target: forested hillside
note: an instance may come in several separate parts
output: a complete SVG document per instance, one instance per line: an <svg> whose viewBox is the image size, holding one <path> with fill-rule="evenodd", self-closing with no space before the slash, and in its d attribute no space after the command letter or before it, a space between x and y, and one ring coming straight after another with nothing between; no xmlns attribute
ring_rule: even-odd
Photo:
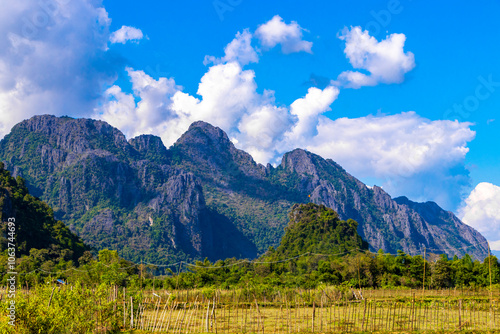
<svg viewBox="0 0 500 334"><path fill-rule="evenodd" d="M13 178L8 171L4 169L4 165L0 161L0 213L1 219L0 250L3 254L7 248L8 242L15 245L17 257L26 256L32 259L38 265L50 261L54 264L61 262L67 262L77 264L78 260L88 248L79 237L72 233L64 223L54 218L53 211L48 205L29 193L24 181L21 177ZM0 265L4 270L8 261L2 261ZM14 222L13 226L8 227L8 221Z"/></svg>

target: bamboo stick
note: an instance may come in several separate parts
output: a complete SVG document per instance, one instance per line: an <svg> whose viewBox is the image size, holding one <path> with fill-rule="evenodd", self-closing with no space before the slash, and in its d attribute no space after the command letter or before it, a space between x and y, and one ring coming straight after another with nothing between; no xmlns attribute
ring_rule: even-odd
<svg viewBox="0 0 500 334"><path fill-rule="evenodd" d="M130 297L131 303L130 301L131 308L131 312L130 317L131 315L130 323L130 327L131 329L134 328L134 317L133 302L133 298L132 296Z"/></svg>
<svg viewBox="0 0 500 334"><path fill-rule="evenodd" d="M155 330L157 323L158 319L158 315L160 307L161 301L161 296L155 308L155 315L153 323L153 331Z"/></svg>
<svg viewBox="0 0 500 334"><path fill-rule="evenodd" d="M459 318L459 330L461 330L462 324L462 314L461 316L462 310L462 299L460 299L459 302L459 314L458 312Z"/></svg>
<svg viewBox="0 0 500 334"><path fill-rule="evenodd" d="M193 317L193 314L195 314L195 312L197 305L197 297L194 302L190 307L190 311L191 311L188 317L186 327L186 334L189 333L190 325L191 325L191 321Z"/></svg>
<svg viewBox="0 0 500 334"><path fill-rule="evenodd" d="M166 332L168 332L169 331L171 322L172 316L173 311L177 308L177 304L175 301L170 308L169 317L167 325Z"/></svg>
<svg viewBox="0 0 500 334"><path fill-rule="evenodd" d="M174 334L177 330L178 326L179 318L182 312L182 311L179 310L179 312L177 314L174 326L173 327ZM176 304L178 305L181 303Z"/></svg>
<svg viewBox="0 0 500 334"><path fill-rule="evenodd" d="M181 333L182 327L184 323L185 318L187 310L187 302L185 302L184 305L184 311L182 313L182 317L179 323L178 333ZM186 301L188 297L186 294Z"/></svg>
<svg viewBox="0 0 500 334"><path fill-rule="evenodd" d="M211 317L213 319L212 322L212 328L215 328L215 333L217 334L217 320L215 311L216 305L216 300L217 296L215 297L214 298L212 310Z"/></svg>
<svg viewBox="0 0 500 334"><path fill-rule="evenodd" d="M315 309L316 309L315 305L315 301L313 301L312 319L312 331L314 334L315 330Z"/></svg>
<svg viewBox="0 0 500 334"><path fill-rule="evenodd" d="M123 293L123 326L125 329L126 323L126 309L127 311L125 297L126 293L126 289L124 286Z"/></svg>
<svg viewBox="0 0 500 334"><path fill-rule="evenodd" d="M206 332L209 332L210 331L209 326L209 315L210 305L210 301L209 299L207 307L206 320Z"/></svg>
<svg viewBox="0 0 500 334"><path fill-rule="evenodd" d="M161 331L163 326L164 320L164 318L166 314L166 310L170 299L170 294L166 302L161 315L161 319L159 325L159 331ZM155 329L156 331L156 328Z"/></svg>
<svg viewBox="0 0 500 334"><path fill-rule="evenodd" d="M54 286L51 293L49 300L48 305L47 307L49 308L51 304L52 299L54 292L54 291L56 287Z"/></svg>

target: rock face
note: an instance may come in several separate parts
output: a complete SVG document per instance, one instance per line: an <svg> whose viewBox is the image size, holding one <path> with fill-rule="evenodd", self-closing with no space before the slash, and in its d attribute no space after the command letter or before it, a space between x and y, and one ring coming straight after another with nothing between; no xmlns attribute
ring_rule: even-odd
<svg viewBox="0 0 500 334"><path fill-rule="evenodd" d="M296 173L300 179L296 182L299 189L304 193L310 192L312 202L322 204L337 211L341 219L351 218L359 222L358 231L364 240L368 241L372 250L382 249L387 252L395 253L399 249L411 254L421 254L424 247L431 252L463 255L467 252L480 259L487 257L487 242L477 231L461 222L453 213L445 211L434 202L422 203L416 203L404 198L393 199L379 187L375 186L371 189L349 174L333 161L302 150L298 149L284 155L282 164L277 168L283 168L286 172Z"/></svg>
<svg viewBox="0 0 500 334"><path fill-rule="evenodd" d="M212 260L229 257L257 257L256 247L232 225L221 221L214 212L207 208L200 179L190 172L170 165L170 153L157 136L143 135L132 139L128 142L120 131L103 122L85 119L60 118L45 115L34 117L17 125L0 143L1 158L14 175L24 177L30 190L51 205L57 218L62 219L89 244L95 247L117 249L125 257L136 261L141 259L163 263L175 262L180 259L207 257ZM224 233L217 233L222 225L225 229Z"/></svg>
<svg viewBox="0 0 500 334"><path fill-rule="evenodd" d="M370 245L370 249L394 252L400 249L411 254L420 253L424 246L438 253L463 255L467 252L480 260L487 255L486 240L476 231L460 222L452 213L442 210L434 203L415 203L403 198L393 199L379 187L370 189L333 161L300 149L284 154L281 165L275 167L258 165L248 153L237 149L222 130L203 122L193 123L187 132L168 150L157 136L142 135L127 141L120 131L101 121L44 115L18 123L0 143L0 158L14 175L24 177L31 192L40 197L52 206L58 219L62 219L88 243L95 247L117 249L123 257L136 261L142 259L159 263L171 263L183 259L220 259L228 257L254 257L279 243L287 223L287 216L293 204L312 202L334 209L344 221L351 218L359 223L358 232Z"/></svg>

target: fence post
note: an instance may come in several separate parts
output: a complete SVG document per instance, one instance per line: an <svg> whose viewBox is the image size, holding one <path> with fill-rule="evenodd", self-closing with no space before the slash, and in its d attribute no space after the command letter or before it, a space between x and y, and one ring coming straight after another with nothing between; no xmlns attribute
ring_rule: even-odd
<svg viewBox="0 0 500 334"><path fill-rule="evenodd" d="M415 314L415 293L413 293L412 307L411 310L411 323L410 330L412 331L414 330Z"/></svg>
<svg viewBox="0 0 500 334"><path fill-rule="evenodd" d="M313 301L313 305L312 320L312 331L314 334L315 320L315 301Z"/></svg>
<svg viewBox="0 0 500 334"><path fill-rule="evenodd" d="M462 305L462 299L460 299L459 302L459 330L461 330L462 325L461 321Z"/></svg>
<svg viewBox="0 0 500 334"><path fill-rule="evenodd" d="M133 298L132 296L130 297L131 303L130 301L131 305L131 313L130 324L130 328L132 329L134 325L133 323L134 321L134 317L133 302Z"/></svg>
<svg viewBox="0 0 500 334"><path fill-rule="evenodd" d="M210 300L209 298L207 307L206 320L206 332L209 332L209 316L210 304Z"/></svg>

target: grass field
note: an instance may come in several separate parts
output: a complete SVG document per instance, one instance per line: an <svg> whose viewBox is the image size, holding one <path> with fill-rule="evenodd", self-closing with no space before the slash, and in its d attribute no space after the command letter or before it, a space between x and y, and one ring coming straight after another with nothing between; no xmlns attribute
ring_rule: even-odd
<svg viewBox="0 0 500 334"><path fill-rule="evenodd" d="M19 293L18 326L15 330L6 326L0 327L1 333L110 333L114 332L145 333L159 332L178 333L315 333L342 332L396 332L429 331L451 332L458 331L483 332L496 331L500 326L500 291L483 289L425 290L395 290L381 289L360 291L336 287L325 287L313 290L293 289L267 290L251 289L217 290L213 289L172 291L160 290L131 291L114 287L65 287L40 287ZM2 301L2 311L4 315L5 297Z"/></svg>
<svg viewBox="0 0 500 334"><path fill-rule="evenodd" d="M142 330L196 333L208 332L225 333L304 333L382 331L419 331L440 330L444 331L465 330L494 330L500 327L500 311L496 302L490 305L489 300L473 298L472 299L410 298L400 297L394 298L403 301L370 299L346 301L329 301L325 295L319 302L313 301L311 304L299 298L288 300L265 302L257 300L253 303L245 302L221 302L216 299L204 302L196 301L174 302L169 306L161 308L161 302L144 301L138 314L140 321L134 326Z"/></svg>

